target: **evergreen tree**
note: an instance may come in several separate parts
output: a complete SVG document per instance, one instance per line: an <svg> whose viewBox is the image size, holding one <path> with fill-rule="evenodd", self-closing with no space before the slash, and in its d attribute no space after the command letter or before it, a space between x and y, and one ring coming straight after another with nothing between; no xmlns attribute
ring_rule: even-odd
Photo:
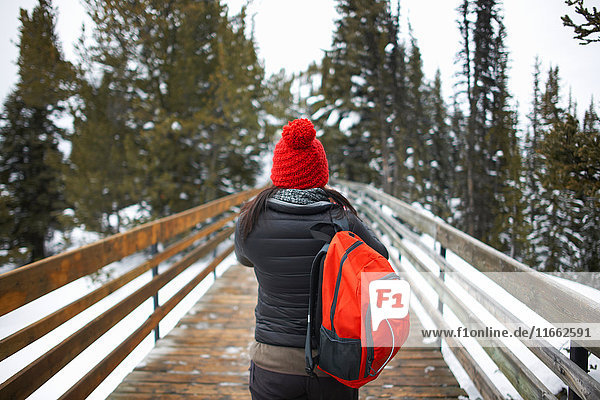
<svg viewBox="0 0 600 400"><path fill-rule="evenodd" d="M464 202L467 197L468 185L468 171L464 169L468 164L464 162L468 155L470 149L467 142L468 136L465 134L468 130L468 120L463 105L460 100L462 96L460 92L453 95L453 102L451 110L451 121L450 125L454 143L455 144L454 163L452 171L453 175L452 184L453 188L452 193L451 203L452 220L455 226L464 226L466 217L462 212L467 208Z"/></svg>
<svg viewBox="0 0 600 400"><path fill-rule="evenodd" d="M510 95L508 89L508 55L504 45L506 35L504 26L500 21L496 38L493 43L492 52L495 59L493 72L497 89L492 96L492 111L488 145L490 149L488 155L490 161L488 167L488 175L495 177L495 200L498 207L494 224L494 231L490 240L490 244L514 258L522 260L524 255L528 253L528 243L527 238L530 228L525 219L525 205L523 200L526 189L521 151L522 146L517 135L517 114L510 105Z"/></svg>
<svg viewBox="0 0 600 400"><path fill-rule="evenodd" d="M597 196L600 192L600 141L598 134L600 127L600 120L596 112L593 100L584 115L583 128L579 130L573 116L567 115L567 120L560 129L550 132L545 142L546 148L544 152L548 158L552 167L551 174L556 176L557 181L562 182L561 186L578 194L588 196Z"/></svg>
<svg viewBox="0 0 600 400"><path fill-rule="evenodd" d="M425 166L428 173L425 192L426 193L425 204L428 204L433 214L451 223L452 213L450 201L455 195L455 166L457 157L452 128L448 121L448 111L442 95L442 85L440 72L438 69L429 96L428 112L431 116L431 127L426 134L425 146L426 150Z"/></svg>
<svg viewBox="0 0 600 400"><path fill-rule="evenodd" d="M469 156L464 161L469 172L468 183L469 188L467 202L468 206L465 212L467 233L486 242L490 239L489 234L493 228L493 210L498 208L493 200L494 194L494 182L486 173L487 164L491 161L488 147L486 141L490 125L489 116L491 112L491 96L496 82L492 74L494 61L491 49L496 33L492 25L496 10L495 1L477 0L475 4L475 11L476 18L471 35L473 42L471 90L469 109L469 129L466 133L469 138L465 143L469 143Z"/></svg>
<svg viewBox="0 0 600 400"><path fill-rule="evenodd" d="M600 248L598 244L600 239L600 162L600 123L592 102L589 109L585 114L583 129L579 129L576 119L569 114L565 114L565 119L552 127L546 136L541 149L546 159L547 171L545 182L554 195L553 199L560 214L560 221L562 225L560 257L552 255L560 270L600 271Z"/></svg>
<svg viewBox="0 0 600 400"><path fill-rule="evenodd" d="M303 99L296 99L292 94L292 86L298 84L303 85L303 79L307 80L306 84L309 84L310 77L317 67L316 64L312 64L305 73L295 76L287 76L285 69L281 69L278 73L273 74L265 81L265 95L262 100L264 116L262 119L265 123L265 140L269 143L273 141L275 134L279 130L290 121L308 113L308 104L301 104ZM313 87L309 86L308 91L310 97L315 91ZM298 110L299 106L303 111Z"/></svg>
<svg viewBox="0 0 600 400"><path fill-rule="evenodd" d="M350 149L348 145L348 138L340 129L340 122L343 118L344 110L338 110L337 105L350 103L350 93L342 91L341 86L347 81L340 79L340 75L333 72L331 57L334 53L326 51L320 64L311 64L306 71L302 72L295 83L294 90L298 95L297 102L299 109L298 115L309 115L314 123L317 130L317 135L323 144L328 155L330 175L333 177L353 180L354 172L351 168L352 164L344 161L340 154L348 154ZM344 98L332 99L337 93Z"/></svg>
<svg viewBox="0 0 600 400"><path fill-rule="evenodd" d="M259 153L265 148L264 134L259 117L262 111L262 106L258 100L263 97L263 86L264 72L257 58L254 39L246 37L245 10L243 9L241 14L232 19L224 18L219 36L220 41L217 47L218 63L210 76L209 81L215 92L209 92L208 101L203 110L207 115L201 119L203 128L212 135L209 140L210 156L209 170L210 174L205 184L213 191L205 194L204 202L229 192L234 188L242 188L254 185L256 175L259 170Z"/></svg>
<svg viewBox="0 0 600 400"><path fill-rule="evenodd" d="M468 109L466 130L458 133L463 137L458 141L464 148L461 158L461 226L469 234L504 251L516 255L520 252L519 243L524 243L524 233L520 227L522 218L520 166L521 162L516 134L516 117L509 102L510 98L507 88L507 53L504 44L506 34L497 0L465 0L459 8L460 15L459 26L462 37L462 49L459 55L463 73L463 84L468 102Z"/></svg>
<svg viewBox="0 0 600 400"><path fill-rule="evenodd" d="M134 221L123 220L122 209L140 202L142 189L141 185L137 150L140 144L136 142L136 132L127 126L127 117L130 112L130 105L128 101L127 87L119 87L123 82L113 78L113 73L107 71L101 79L100 85L96 88L81 78L78 93L80 100L74 112L74 133L71 138L72 148L70 159L70 170L66 181L67 197L74 206L76 219L90 230L108 234L116 233L123 227ZM111 223L112 216L117 223Z"/></svg>
<svg viewBox="0 0 600 400"><path fill-rule="evenodd" d="M408 92L409 88L407 52L405 44L399 39L400 31L398 21L400 17L400 2L398 2L396 11L389 20L390 42L389 65L388 69L391 76L390 96L391 104L391 115L389 121L390 134L387 140L392 142L393 149L392 162L392 194L397 197L401 197L408 201L412 183L408 180L409 170L407 163L409 155L407 151L410 144L407 122L409 118L408 99Z"/></svg>
<svg viewBox="0 0 600 400"><path fill-rule="evenodd" d="M59 142L66 132L55 125L54 120L63 110L63 101L67 99L72 88L73 75L72 66L64 60L55 33L55 13L49 0L40 0L30 16L26 10L21 9L18 65L19 69L19 78L16 90L9 95L4 105L3 122L0 131L0 156L1 206L0 211L1 233L0 246L7 256L6 261L18 263L31 262L48 256L45 245L53 230L60 227L60 216L66 207L64 197L63 156L58 148Z"/></svg>
<svg viewBox="0 0 600 400"><path fill-rule="evenodd" d="M448 171L440 172L443 167L453 162L450 148L443 145L451 142L444 103L441 97L441 84L439 76L434 88L424 78L421 54L416 39L412 36L408 51L399 37L399 6L394 12L389 1L364 2L356 1L339 1L337 5L340 18L337 22L332 48L325 56L321 65L321 86L319 92L311 91L310 111L314 120L324 128L323 142L331 158L330 163L333 175L352 180L379 183L385 191L407 200L436 204L427 206L449 215L449 196L451 183L447 181Z"/></svg>
<svg viewBox="0 0 600 400"><path fill-rule="evenodd" d="M552 217L558 216L561 223L560 248L549 258L554 264L548 262L547 269L591 271L600 271L600 265L598 261L600 254L598 243L600 236L600 217L598 209L599 201L598 176L600 176L600 165L598 161L600 135L598 131L579 130L577 122L573 116L567 114L564 120L551 129L545 138L542 150L546 158L548 173L545 180L546 186L553 192L552 207L558 211L552 213Z"/></svg>
<svg viewBox="0 0 600 400"><path fill-rule="evenodd" d="M536 267L542 263L541 255L538 250L543 247L541 237L538 233L540 230L540 218L545 212L542 206L542 194L544 190L541 182L544 174L543 169L543 161L540 152L542 136L542 96L540 75L541 73L541 65L539 59L536 58L533 75L533 94L531 110L528 116L529 120L529 128L526 139L524 149L526 187L525 191L526 207L525 211L526 219L526 223L531 229L528 239L529 244L530 242L529 251L523 256L523 260L528 266Z"/></svg>
<svg viewBox="0 0 600 400"><path fill-rule="evenodd" d="M580 44L586 45L595 42L600 42L600 13L595 6L591 10L587 8L583 0L566 0L565 3L570 6L575 6L575 12L584 18L585 22L580 24L574 22L569 15L565 15L562 17L563 25L569 27L573 28L575 34L574 38L580 40Z"/></svg>
<svg viewBox="0 0 600 400"><path fill-rule="evenodd" d="M600 157L600 145L598 135L598 118L592 104L585 114L583 129L579 131L577 122L573 116L567 113L565 121L561 122L550 131L545 138L543 152L547 159L547 164L550 169L549 174L553 176L553 181L560 182L560 186L581 195L594 196L600 192Z"/></svg>
<svg viewBox="0 0 600 400"><path fill-rule="evenodd" d="M87 0L90 15L96 24L95 36L97 45L92 49L100 69L112 70L115 63L124 66L120 79L126 81L131 111L127 117L126 126L139 133L139 151L144 191L143 198L148 201L155 215L167 215L252 184L259 167L257 155L264 146L264 135L260 99L264 96L262 83L264 72L257 59L253 37L246 37L245 10L237 17L228 17L226 8L218 1L179 0L161 4L147 0L124 4Z"/></svg>
<svg viewBox="0 0 600 400"><path fill-rule="evenodd" d="M536 221L534 225L533 238L540 261L538 268L548 271L563 271L572 269L571 263L575 249L571 247L568 237L571 233L573 228L570 197L556 182L550 170L552 161L548 157L548 137L555 135L551 132L564 132L565 129L570 130L576 129L577 122L573 119L566 126L563 121L567 121L567 114L561 105L559 69L550 67L540 105L541 139L538 152L540 157L540 169L537 176L541 185L540 200L539 205L542 212L536 216Z"/></svg>
<svg viewBox="0 0 600 400"><path fill-rule="evenodd" d="M583 132L592 134L600 130L600 117L596 111L596 107L593 96L589 107L586 111L584 115L583 126Z"/></svg>
<svg viewBox="0 0 600 400"><path fill-rule="evenodd" d="M464 0L458 8L459 16L458 22L461 39L461 47L457 59L461 67L459 86L465 87L459 94L466 96L466 107L464 111L460 108L461 102L455 96L454 111L454 119L453 123L457 137L457 142L460 148L457 170L457 192L460 196L460 206L457 211L459 217L457 225L471 235L475 235L475 198L474 175L475 163L477 158L475 141L476 137L474 131L474 120L473 116L476 112L473 87L473 63L472 24L473 5L471 0Z"/></svg>
<svg viewBox="0 0 600 400"><path fill-rule="evenodd" d="M579 165L578 181L571 184L573 189L582 195L584 205L579 229L582 239L582 243L580 255L580 270L600 273L600 118L596 110L593 97L589 107L584 116L583 128L577 138L581 146L576 146L575 151L582 161Z"/></svg>
<svg viewBox="0 0 600 400"><path fill-rule="evenodd" d="M426 201L425 196L426 186L431 183L426 181L430 166L428 160L428 153L426 137L430 129L430 117L426 111L427 92L425 86L421 53L416 40L411 33L411 41L406 68L407 88L406 104L407 108L405 123L404 143L407 147L407 160L405 164L408 170L409 192L408 198L412 201L421 202L423 205Z"/></svg>
<svg viewBox="0 0 600 400"><path fill-rule="evenodd" d="M323 142L331 157L330 163L341 170L347 179L366 182L378 181L387 192L391 191L392 182L393 146L397 105L397 99L399 59L404 57L398 38L397 16L392 15L389 1L362 2L358 1L340 0L336 6L341 18L337 21L332 48L326 55L322 64L322 93L324 97L320 110L313 109L318 116L317 121L325 130Z"/></svg>

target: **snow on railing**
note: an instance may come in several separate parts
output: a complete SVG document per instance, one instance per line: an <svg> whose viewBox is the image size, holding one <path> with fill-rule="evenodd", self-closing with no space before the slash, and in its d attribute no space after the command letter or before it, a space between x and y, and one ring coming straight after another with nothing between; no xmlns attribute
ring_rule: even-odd
<svg viewBox="0 0 600 400"><path fill-rule="evenodd" d="M438 337L437 345L441 345L440 338L458 361L481 396L488 398L521 397L525 399L553 399L563 384L583 399L600 399L600 383L588 373L588 351L600 358L598 337L593 341L571 340L568 358L563 344L537 333L556 331L557 327L589 327L597 332L600 319L600 295L597 302L562 284L552 277L534 270L447 224L443 221L368 185L344 181L334 181L355 203L357 210L378 229L403 259L390 261L409 282L420 309L425 311L438 332L453 333ZM465 332L511 332L509 338L484 335L466 338L455 334ZM536 336L516 337L515 332L532 331L538 329ZM496 367L491 372L480 365L491 360ZM498 370L502 373L502 380L494 376Z"/></svg>

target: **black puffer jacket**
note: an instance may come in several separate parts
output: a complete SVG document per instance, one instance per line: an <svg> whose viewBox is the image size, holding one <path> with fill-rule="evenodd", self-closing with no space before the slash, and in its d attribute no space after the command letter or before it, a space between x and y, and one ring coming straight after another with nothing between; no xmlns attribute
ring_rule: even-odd
<svg viewBox="0 0 600 400"><path fill-rule="evenodd" d="M259 221L247 238L242 238L239 231L239 223L235 238L235 249L238 260L244 265L255 268L255 273L259 284L258 301L255 311L256 321L255 340L259 342L273 345L293 347L304 347L306 333L310 269L314 257L324 243L312 237L309 228L318 222L331 222L331 211L335 214L338 210L331 210L338 205L323 201L305 205L297 205L270 198L267 203L267 210L261 214ZM348 219L350 230L355 233L367 244L387 258L388 252L384 245L379 242L373 234L356 216L349 214Z"/></svg>

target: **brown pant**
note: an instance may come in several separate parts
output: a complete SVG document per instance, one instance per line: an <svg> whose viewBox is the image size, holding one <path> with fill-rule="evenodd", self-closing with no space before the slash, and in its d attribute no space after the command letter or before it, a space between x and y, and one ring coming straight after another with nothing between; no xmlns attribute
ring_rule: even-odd
<svg viewBox="0 0 600 400"><path fill-rule="evenodd" d="M311 377L307 375L293 375L274 372L260 368L251 361L249 383L249 387L253 400L302 400L306 399L333 400L358 400L358 389L351 388L344 385L333 378L329 377Z"/></svg>

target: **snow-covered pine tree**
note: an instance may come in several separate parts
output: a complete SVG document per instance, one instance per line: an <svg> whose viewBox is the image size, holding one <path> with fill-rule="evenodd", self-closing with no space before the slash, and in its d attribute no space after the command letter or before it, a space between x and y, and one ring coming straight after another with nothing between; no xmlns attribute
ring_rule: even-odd
<svg viewBox="0 0 600 400"><path fill-rule="evenodd" d="M508 90L508 53L504 45L506 35L505 28L502 22L502 17L498 15L499 24L497 34L492 46L492 53L495 59L493 67L496 88L491 95L492 103L488 144L488 175L494 178L494 194L497 207L495 214L494 226L489 243L494 247L517 259L522 260L523 255L528 253L528 245L527 236L530 230L525 217L525 204L523 200L525 184L521 151L522 144L517 134L517 112L510 102L511 96Z"/></svg>
<svg viewBox="0 0 600 400"><path fill-rule="evenodd" d="M542 132L539 150L541 163L538 177L542 187L540 198L541 215L536 216L535 229L533 233L534 241L537 245L536 252L541 258L541 263L538 268L548 271L563 271L572 269L571 258L574 250L571 246L567 237L572 231L569 214L570 201L556 181L550 170L552 162L548 157L549 145L548 138L553 136L552 132L558 135L566 129L571 130L576 129L577 122L572 119L569 125L565 125L563 121L567 120L567 114L561 106L559 67L550 67L541 100L541 112Z"/></svg>
<svg viewBox="0 0 600 400"><path fill-rule="evenodd" d="M429 185L428 178L430 165L427 136L431 128L431 116L427 107L428 95L424 77L421 53L416 39L410 31L411 41L408 53L406 66L407 88L403 144L408 152L404 165L404 169L408 182L405 182L404 187L410 201L426 204L426 191Z"/></svg>
<svg viewBox="0 0 600 400"><path fill-rule="evenodd" d="M259 166L257 154L264 146L264 130L261 121L264 71L257 59L254 39L246 29L244 9L239 16L231 17L220 1L203 1L181 0L165 3L158 3L147 0L125 3L85 0L96 26L94 34L96 45L93 49L97 70L111 70L114 59L123 57L132 109L126 123L139 137L138 153L143 191L141 198L149 203L154 215L161 216L188 208L253 184Z"/></svg>
<svg viewBox="0 0 600 400"><path fill-rule="evenodd" d="M541 237L538 233L540 220L538 217L544 214L541 197L544 190L540 180L543 175L543 162L540 150L542 135L542 109L541 74L541 61L536 57L533 75L533 94L530 113L528 114L529 124L524 146L524 156L525 182L524 197L526 206L524 211L527 225L530 229L528 240L529 245L526 252L523 256L523 260L526 265L536 268L542 263L542 256L541 251L543 247Z"/></svg>
<svg viewBox="0 0 600 400"><path fill-rule="evenodd" d="M550 197L552 210L551 217L559 216L561 225L559 254L550 253L549 259L556 264L547 263L546 269L586 271L600 271L600 203L599 199L600 193L600 123L592 102L589 109L585 114L583 126L581 130L577 121L572 115L568 114L548 131L543 142L542 149L545 159L547 173L544 180L546 188L552 193Z"/></svg>
<svg viewBox="0 0 600 400"><path fill-rule="evenodd" d="M425 136L426 157L425 162L427 177L425 184L425 204L429 207L433 214L453 224L454 217L451 208L451 199L456 196L455 177L455 169L457 157L456 145L453 131L450 124L448 112L442 93L441 72L438 70L428 95L427 112L431 119L431 126Z"/></svg>
<svg viewBox="0 0 600 400"><path fill-rule="evenodd" d="M320 110L313 109L317 116L316 122L324 128L323 143L331 158L332 172L348 179L365 182L375 182L390 193L392 187L393 145L397 127L396 122L399 96L396 92L402 87L405 79L400 69L404 61L403 47L399 44L397 18L392 14L389 1L380 0L367 2L340 0L336 4L340 18L336 23L332 47L326 54L322 63L322 89L323 101L319 102Z"/></svg>
<svg viewBox="0 0 600 400"><path fill-rule="evenodd" d="M462 66L462 85L467 99L466 130L458 132L461 148L460 167L460 188L461 198L459 226L471 235L504 251L517 255L519 246L524 240L520 225L521 183L519 146L516 140L516 124L515 115L507 88L507 52L504 45L505 33L499 0L465 0L459 8L459 27L462 38L462 48L458 55Z"/></svg>
<svg viewBox="0 0 600 400"><path fill-rule="evenodd" d="M580 250L580 263L582 271L600 272L600 118L596 110L596 106L592 97L588 111L584 113L583 128L578 136L581 146L576 150L582 160L578 173L579 183L578 191L583 194L584 206L579 229L582 239Z"/></svg>
<svg viewBox="0 0 600 400"><path fill-rule="evenodd" d="M3 261L21 264L47 257L45 243L54 229L61 228L60 217L67 205L64 198L64 166L63 155L58 147L61 139L66 137L66 132L54 123L64 109L64 102L71 94L74 77L72 65L64 59L55 31L56 15L50 0L39 0L31 14L21 8L20 23L18 70L19 75L17 87L8 97L4 105L0 136L0 247L4 252Z"/></svg>

